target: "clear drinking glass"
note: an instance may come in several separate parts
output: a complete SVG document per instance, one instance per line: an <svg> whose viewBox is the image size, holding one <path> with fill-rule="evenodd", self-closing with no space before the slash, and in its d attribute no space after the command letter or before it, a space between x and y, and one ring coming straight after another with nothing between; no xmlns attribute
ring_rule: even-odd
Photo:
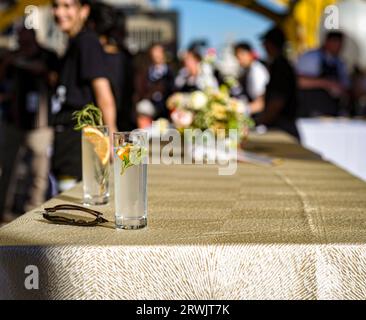
<svg viewBox="0 0 366 320"><path fill-rule="evenodd" d="M115 208L116 228L121 229L139 229L147 226L147 164L148 142L147 132L140 130L136 130L131 132L124 132L114 133L114 175L115 197Z"/></svg>
<svg viewBox="0 0 366 320"><path fill-rule="evenodd" d="M86 205L99 205L108 204L110 195L109 190L110 160L110 143L109 130L107 126L97 126L95 127L89 126L82 129L82 164L84 203Z"/></svg>

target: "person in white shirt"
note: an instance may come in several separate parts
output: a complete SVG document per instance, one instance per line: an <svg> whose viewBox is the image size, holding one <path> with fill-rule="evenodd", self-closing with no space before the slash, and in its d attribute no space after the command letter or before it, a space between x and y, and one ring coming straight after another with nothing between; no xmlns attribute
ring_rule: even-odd
<svg viewBox="0 0 366 320"><path fill-rule="evenodd" d="M241 73L239 78L240 86L238 97L246 99L248 101L251 114L257 114L263 111L265 104L265 98L266 87L269 81L269 74L266 67L259 61L258 61L255 53L249 43L239 43L234 48L236 57L241 67Z"/></svg>

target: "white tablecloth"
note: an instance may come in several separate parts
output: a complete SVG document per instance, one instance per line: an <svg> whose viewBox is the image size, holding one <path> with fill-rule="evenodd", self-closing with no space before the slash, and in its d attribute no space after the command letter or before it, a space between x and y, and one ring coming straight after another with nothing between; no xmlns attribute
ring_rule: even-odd
<svg viewBox="0 0 366 320"><path fill-rule="evenodd" d="M303 146L321 155L324 159L329 161L348 171L352 174L366 181L366 121L360 120L338 119L299 119L297 123Z"/></svg>

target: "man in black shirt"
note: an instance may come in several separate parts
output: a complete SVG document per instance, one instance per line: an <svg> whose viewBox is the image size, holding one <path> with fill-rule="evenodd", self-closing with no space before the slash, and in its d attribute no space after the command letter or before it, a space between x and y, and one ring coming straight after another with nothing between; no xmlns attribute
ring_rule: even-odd
<svg viewBox="0 0 366 320"><path fill-rule="evenodd" d="M53 160L53 171L59 183L59 190L64 191L73 185L82 178L81 161L81 133L73 129L75 123L72 119L72 113L83 108L86 104L93 103L101 109L105 125L109 127L111 136L116 130L116 106L106 69L103 50L96 33L87 29L87 22L90 12L90 0L53 0L53 12L56 22L61 30L69 36L69 45L63 60L60 73L60 82L53 100L53 110L55 114L55 138Z"/></svg>
<svg viewBox="0 0 366 320"><path fill-rule="evenodd" d="M68 49L65 55L61 61L61 67L59 85L56 91L60 109L59 111L56 103L53 110L58 111L55 115L55 125L63 124L72 126L71 115L74 111L80 110L85 105L95 100L94 93L90 82L96 78L107 78L107 72L104 60L104 54L98 39L97 35L93 32L86 29L82 31L73 38L70 39Z"/></svg>
<svg viewBox="0 0 366 320"><path fill-rule="evenodd" d="M266 88L265 101L265 111L260 115L256 121L258 125L262 124L271 127L275 127L281 129L298 138L299 137L295 122L296 118L297 100L297 93L296 74L293 68L285 56L284 52L284 48L286 40L285 36L282 30L276 27L269 31L262 37L263 43L268 55L269 63L270 80Z"/></svg>
<svg viewBox="0 0 366 320"><path fill-rule="evenodd" d="M63 180L74 179L81 180L81 133L74 130L75 123L72 119L72 113L80 109L87 104L95 102L95 97L91 83L93 79L103 78L107 78L107 73L106 66L104 62L104 53L96 35L93 31L84 30L70 40L68 49L61 62L62 68L60 74L59 86L57 87L53 102L55 134L55 140L53 162L53 171L57 178Z"/></svg>

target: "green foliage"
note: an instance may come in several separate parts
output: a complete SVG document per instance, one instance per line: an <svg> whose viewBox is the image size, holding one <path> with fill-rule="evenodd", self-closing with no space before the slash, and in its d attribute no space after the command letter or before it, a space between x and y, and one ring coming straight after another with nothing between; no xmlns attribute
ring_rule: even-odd
<svg viewBox="0 0 366 320"><path fill-rule="evenodd" d="M89 126L102 126L103 124L102 113L100 109L96 106L92 104L86 104L88 105L84 106L82 110L73 112L72 117L73 115L72 119L76 121L76 124L74 128L76 130L82 130L84 127Z"/></svg>

